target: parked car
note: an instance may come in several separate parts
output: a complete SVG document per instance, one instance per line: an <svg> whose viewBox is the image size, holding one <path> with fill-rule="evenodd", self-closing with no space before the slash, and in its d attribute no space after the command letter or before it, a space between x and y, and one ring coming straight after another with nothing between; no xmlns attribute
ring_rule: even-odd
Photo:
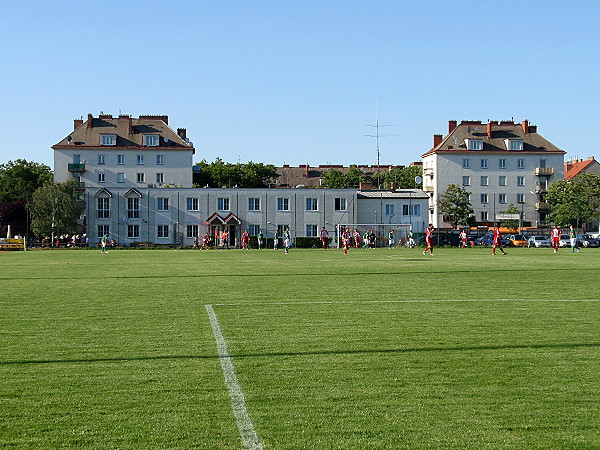
<svg viewBox="0 0 600 450"><path fill-rule="evenodd" d="M511 246L516 247L523 247L527 246L527 241L525 237L523 235L519 234L513 234L515 235L511 235L507 238Z"/></svg>
<svg viewBox="0 0 600 450"><path fill-rule="evenodd" d="M577 235L578 244L579 246L588 247L600 247L600 240L594 238L589 234L579 234L581 235Z"/></svg>
<svg viewBox="0 0 600 450"><path fill-rule="evenodd" d="M486 234L478 239L477 241L477 245L487 245L491 246L493 243L493 234ZM510 245L509 240L505 237L500 236L500 241L502 246L508 246Z"/></svg>
<svg viewBox="0 0 600 450"><path fill-rule="evenodd" d="M479 238L479 236L477 235L468 235L467 238L467 246L469 246L469 247L477 245L477 241Z"/></svg>
<svg viewBox="0 0 600 450"><path fill-rule="evenodd" d="M547 237L539 235L537 236L531 236L528 240L528 247L550 247L551 245L550 241Z"/></svg>
<svg viewBox="0 0 600 450"><path fill-rule="evenodd" d="M561 234L560 236L559 243L559 247L569 247L571 246L571 242L570 235L566 234ZM579 245L579 244L580 243L576 244Z"/></svg>
<svg viewBox="0 0 600 450"><path fill-rule="evenodd" d="M437 248L437 246L446 246L450 245L450 242L446 236L442 234L435 234L434 232L433 237L434 244ZM418 242L418 244L422 245L426 244L424 235Z"/></svg>

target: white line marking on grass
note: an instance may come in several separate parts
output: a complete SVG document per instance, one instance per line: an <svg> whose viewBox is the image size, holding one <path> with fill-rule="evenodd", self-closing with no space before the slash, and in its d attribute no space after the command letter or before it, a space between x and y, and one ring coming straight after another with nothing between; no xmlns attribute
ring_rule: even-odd
<svg viewBox="0 0 600 450"><path fill-rule="evenodd" d="M425 300L409 299L407 300L383 300L361 301L310 301L288 302L271 302L249 303L223 303L213 304L216 306L254 306L275 305L284 306L299 305L322 304L359 304L392 303L441 303L464 302L599 302L600 299L429 299Z"/></svg>
<svg viewBox="0 0 600 450"><path fill-rule="evenodd" d="M246 408L244 395L236 375L232 361L229 355L227 344L221 331L219 323L215 313L211 305L205 305L213 331L217 346L218 353L222 368L226 385L229 391L232 407L243 444L244 448L249 449L263 449L262 445L255 430L251 419Z"/></svg>

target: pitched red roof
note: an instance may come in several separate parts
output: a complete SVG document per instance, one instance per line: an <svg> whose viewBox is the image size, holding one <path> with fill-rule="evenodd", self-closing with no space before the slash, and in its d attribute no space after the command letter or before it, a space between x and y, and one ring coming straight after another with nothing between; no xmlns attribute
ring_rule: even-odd
<svg viewBox="0 0 600 450"><path fill-rule="evenodd" d="M571 179L575 177L581 173L587 168L591 165L596 162L593 156L585 160L568 161L566 164L565 162L564 179Z"/></svg>

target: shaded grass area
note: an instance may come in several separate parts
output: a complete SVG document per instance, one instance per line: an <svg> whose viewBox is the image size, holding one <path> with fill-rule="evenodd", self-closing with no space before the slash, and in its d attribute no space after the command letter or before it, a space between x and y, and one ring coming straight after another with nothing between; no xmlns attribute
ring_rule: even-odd
<svg viewBox="0 0 600 450"><path fill-rule="evenodd" d="M596 300L600 297L594 278L600 258L596 248L574 255L542 249L511 249L508 256L491 256L488 249L436 249L435 257L423 256L418 249L353 251L345 258L340 251L294 250L288 255L278 251L113 251L106 255L95 251L36 251L0 255L2 289L0 327L0 444L24 447L180 447L241 448L241 444L204 305L214 305L253 421L265 448L397 448L401 447L526 448L599 447L600 353L600 301L563 302L559 300Z"/></svg>

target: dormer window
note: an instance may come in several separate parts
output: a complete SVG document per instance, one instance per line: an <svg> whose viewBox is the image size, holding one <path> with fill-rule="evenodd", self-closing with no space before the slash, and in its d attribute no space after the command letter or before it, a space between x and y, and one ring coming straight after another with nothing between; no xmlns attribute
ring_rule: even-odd
<svg viewBox="0 0 600 450"><path fill-rule="evenodd" d="M116 144L116 135L114 134L101 134L100 137L100 145L105 146L115 146Z"/></svg>
<svg viewBox="0 0 600 450"><path fill-rule="evenodd" d="M507 139L506 138L505 143L507 150L514 151L519 151L523 150L523 140L519 139Z"/></svg>
<svg viewBox="0 0 600 450"><path fill-rule="evenodd" d="M148 134L150 135L143 135L143 145L146 146L158 146L159 144L159 135L152 135Z"/></svg>
<svg viewBox="0 0 600 450"><path fill-rule="evenodd" d="M465 142L468 150L482 150L483 148L483 140L479 139L465 139Z"/></svg>

